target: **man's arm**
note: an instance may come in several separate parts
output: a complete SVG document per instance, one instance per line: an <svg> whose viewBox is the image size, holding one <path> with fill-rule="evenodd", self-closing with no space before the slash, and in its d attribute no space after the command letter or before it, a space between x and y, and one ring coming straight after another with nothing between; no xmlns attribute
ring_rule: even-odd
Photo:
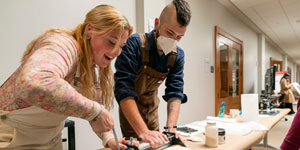
<svg viewBox="0 0 300 150"><path fill-rule="evenodd" d="M183 80L184 60L184 53L182 49L178 48L178 53L174 66L170 71L167 77L165 95L163 96L164 100L168 102L167 110L168 112L167 121L166 125L170 127L170 126L174 126L177 125L177 121L179 116L180 111L181 103L185 103L187 101L187 97L183 92L184 81ZM170 131L175 133L176 137L176 138L180 138L183 143L183 140L176 133L174 128L173 127Z"/></svg>
<svg viewBox="0 0 300 150"><path fill-rule="evenodd" d="M123 113L129 122L131 126L137 134L139 136L143 133L147 132L149 130L147 126L141 116L138 110L135 100L132 98L127 98L129 99L122 100L120 103L121 108Z"/></svg>
<svg viewBox="0 0 300 150"><path fill-rule="evenodd" d="M179 98L173 97L175 98L171 98L168 102L167 109L168 114L167 119L167 125L168 127L177 126L177 122L179 115L181 104L181 100ZM175 130L175 128L171 128L171 132L175 133L176 137L180 139L183 144L184 142L178 135Z"/></svg>
<svg viewBox="0 0 300 150"><path fill-rule="evenodd" d="M178 53L176 57L175 63L168 74L165 84L166 85L165 94L163 97L164 100L168 102L168 101L174 99L172 98L176 98L183 103L187 102L187 96L183 93L184 81L183 79L184 75L183 70L184 72L184 53L182 49L178 47L177 46Z"/></svg>
<svg viewBox="0 0 300 150"><path fill-rule="evenodd" d="M179 99L175 98L174 100L170 100L168 101L167 110L167 124L165 125L170 126L176 126L177 124L177 122L179 115L181 105L181 101Z"/></svg>
<svg viewBox="0 0 300 150"><path fill-rule="evenodd" d="M129 98L121 101L120 104L123 114L124 114L131 126L135 131L140 138L145 142L150 143L151 147L154 148L160 147L161 145L165 144L168 140L166 136L157 131L150 131L142 118L138 110L135 100L131 98Z"/></svg>
<svg viewBox="0 0 300 150"><path fill-rule="evenodd" d="M143 120L138 110L135 100L131 98L120 101L120 105L123 113L129 122L130 124L137 134L139 136L144 133L148 132L149 130L147 126ZM177 123L178 118L180 110L181 102L177 100L173 100L169 102L168 103L168 113L167 126L175 126Z"/></svg>

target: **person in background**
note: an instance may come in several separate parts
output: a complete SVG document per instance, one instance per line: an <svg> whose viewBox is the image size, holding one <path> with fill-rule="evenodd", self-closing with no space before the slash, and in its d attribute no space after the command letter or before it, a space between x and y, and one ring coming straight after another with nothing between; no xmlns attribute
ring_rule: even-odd
<svg viewBox="0 0 300 150"><path fill-rule="evenodd" d="M291 126L280 148L282 149L280 150L299 150L300 148L300 116L300 98L299 96L297 107L297 111L295 115Z"/></svg>
<svg viewBox="0 0 300 150"><path fill-rule="evenodd" d="M280 85L281 89L280 92L282 96L280 98L280 102L282 103L281 106L278 107L283 108L289 108L292 110L288 113L290 114L294 114L295 113L293 109L293 104L291 103L295 102L295 99L293 93L291 89L292 85L289 81L289 77L290 75L289 73L285 73L281 79L280 81Z"/></svg>
<svg viewBox="0 0 300 150"><path fill-rule="evenodd" d="M155 29L149 33L137 34L132 35L127 41L120 56L117 59L115 65L116 69L115 78L115 94L117 102L120 106L119 113L120 123L123 136L128 137L140 137L144 142L148 142L154 148L159 147L168 141L167 137L159 131L158 105L160 101L158 97L158 89L161 84L166 79L165 85L166 85L164 100L168 102L167 111L167 121L165 125L171 127L176 126L181 104L187 102L187 97L183 92L184 80L183 82L184 59L184 51L175 43L179 42L184 35L191 18L191 13L190 8L187 2L183 0L174 0L164 8L159 17L155 19ZM175 132L174 127L170 130Z"/></svg>
<svg viewBox="0 0 300 150"><path fill-rule="evenodd" d="M19 67L0 88L0 149L62 149L61 132L64 126L65 119L69 116L81 118L87 120L90 124L94 132L102 139L104 146L108 146L113 149L117 149L116 142L120 142L122 150L126 148L124 139L119 139L119 141L115 141L111 130L114 125L113 119L109 112L113 107L113 74L110 65L112 60L121 53L121 49L132 32L132 27L125 16L118 12L114 7L107 5L100 5L90 10L86 15L85 21L77 26L74 30L50 29L29 44L23 56L21 63Z"/></svg>

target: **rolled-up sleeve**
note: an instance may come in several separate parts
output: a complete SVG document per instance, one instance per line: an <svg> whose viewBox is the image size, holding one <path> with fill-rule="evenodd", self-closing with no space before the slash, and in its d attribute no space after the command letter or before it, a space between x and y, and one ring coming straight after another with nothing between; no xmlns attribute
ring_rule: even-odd
<svg viewBox="0 0 300 150"><path fill-rule="evenodd" d="M167 101L172 98L176 97L180 99L181 99L181 103L183 103L187 102L187 97L183 92L184 83L183 79L184 73L183 74L184 68L184 53L181 49L178 53L174 66L170 71L167 77L165 84L166 85L165 94L163 97L164 100Z"/></svg>
<svg viewBox="0 0 300 150"><path fill-rule="evenodd" d="M136 91L136 82L137 72L140 66L139 62L141 61L141 49L141 44L140 39L137 34L135 34L128 39L126 44L122 49L122 51L120 55L117 59L115 64L116 72L114 75L115 83L114 91L116 99L119 104L121 100L122 100L129 97L133 97L136 101L138 98Z"/></svg>

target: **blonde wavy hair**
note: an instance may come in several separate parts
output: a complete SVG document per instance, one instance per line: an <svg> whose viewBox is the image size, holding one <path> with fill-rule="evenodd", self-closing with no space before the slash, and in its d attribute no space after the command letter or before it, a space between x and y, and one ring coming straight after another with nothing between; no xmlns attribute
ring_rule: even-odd
<svg viewBox="0 0 300 150"><path fill-rule="evenodd" d="M45 31L46 33L50 32L65 33L72 35L76 40L78 44L79 50L79 57L80 71L81 75L78 81L82 87L80 93L92 100L98 100L100 98L102 104L109 110L113 107L113 98L114 100L113 88L114 82L112 69L110 64L105 68L99 68L100 94L99 98L96 95L95 97L96 89L94 81L95 74L93 68L94 63L92 58L93 56L86 28L89 23L94 29L93 33L100 34L104 34L109 32L113 30L119 30L120 34L114 50L115 51L120 42L123 32L128 31L131 36L133 28L130 24L126 17L123 15L112 6L108 5L98 5L87 13L84 23L78 25L73 31L60 29L50 29ZM26 59L31 53L35 45L42 37L41 36L34 40L28 45L26 50L23 55L22 60L22 64Z"/></svg>

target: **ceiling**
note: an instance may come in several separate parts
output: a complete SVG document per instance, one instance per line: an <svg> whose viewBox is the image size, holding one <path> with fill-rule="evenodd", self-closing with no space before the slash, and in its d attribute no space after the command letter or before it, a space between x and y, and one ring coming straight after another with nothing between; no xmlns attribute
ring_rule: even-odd
<svg viewBox="0 0 300 150"><path fill-rule="evenodd" d="M282 54L288 55L289 59L296 63L300 66L300 0L217 0L222 4L230 10L234 14L258 33L264 33L269 41L279 49Z"/></svg>

